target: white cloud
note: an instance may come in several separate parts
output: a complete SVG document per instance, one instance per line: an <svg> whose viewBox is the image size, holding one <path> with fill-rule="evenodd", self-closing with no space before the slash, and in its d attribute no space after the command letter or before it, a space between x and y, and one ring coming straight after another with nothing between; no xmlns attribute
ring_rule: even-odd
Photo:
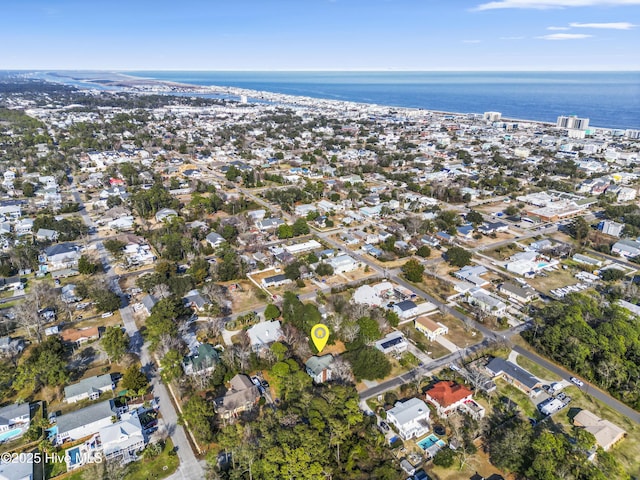
<svg viewBox="0 0 640 480"><path fill-rule="evenodd" d="M633 28L637 26L629 22L621 22L599 23L580 23L574 22L569 24L570 26L576 28L606 29L624 30L628 30Z"/></svg>
<svg viewBox="0 0 640 480"><path fill-rule="evenodd" d="M593 35L583 34L556 33L558 34L551 34L540 36L535 38L546 40L571 40L584 39L592 37Z"/></svg>
<svg viewBox="0 0 640 480"><path fill-rule="evenodd" d="M563 31L570 30L570 28L568 27L551 26L546 28L548 29L546 30L555 31Z"/></svg>
<svg viewBox="0 0 640 480"><path fill-rule="evenodd" d="M478 5L475 9L479 11L497 9L541 9L597 6L601 5L608 6L621 6L640 5L640 0L498 0Z"/></svg>
<svg viewBox="0 0 640 480"><path fill-rule="evenodd" d="M463 40L462 43L469 44L476 44L481 43L481 40L473 39L469 40Z"/></svg>

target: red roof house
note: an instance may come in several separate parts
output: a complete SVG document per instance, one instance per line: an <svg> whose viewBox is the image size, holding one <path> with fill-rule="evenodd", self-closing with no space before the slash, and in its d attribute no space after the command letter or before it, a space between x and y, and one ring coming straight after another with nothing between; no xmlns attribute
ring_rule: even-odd
<svg viewBox="0 0 640 480"><path fill-rule="evenodd" d="M472 391L463 385L458 384L452 381L440 381L427 391L425 395L427 401L435 406L439 416L446 417L460 407L466 402L471 400L473 395Z"/></svg>

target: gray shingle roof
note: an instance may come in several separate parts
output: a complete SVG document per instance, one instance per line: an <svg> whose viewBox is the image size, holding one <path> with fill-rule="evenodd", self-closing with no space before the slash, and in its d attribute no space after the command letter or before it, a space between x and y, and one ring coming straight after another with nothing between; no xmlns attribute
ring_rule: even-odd
<svg viewBox="0 0 640 480"><path fill-rule="evenodd" d="M108 400L106 401L97 403L76 411L65 414L57 417L57 421L58 433L61 434L82 426L88 424L95 422L104 418L110 417L117 414L115 407L112 404L112 400Z"/></svg>
<svg viewBox="0 0 640 480"><path fill-rule="evenodd" d="M530 388L533 388L541 382L530 373L514 364L501 358L496 357L487 365L487 369L497 375L503 372L520 383Z"/></svg>
<svg viewBox="0 0 640 480"><path fill-rule="evenodd" d="M90 393L95 390L99 391L103 388L112 386L112 379L110 374L105 374L103 375L86 378L75 384L65 387L64 391L66 399L85 393Z"/></svg>

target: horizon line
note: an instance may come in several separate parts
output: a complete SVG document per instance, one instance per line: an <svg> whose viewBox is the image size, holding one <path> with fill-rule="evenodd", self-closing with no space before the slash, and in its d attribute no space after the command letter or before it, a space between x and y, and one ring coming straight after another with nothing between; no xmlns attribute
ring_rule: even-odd
<svg viewBox="0 0 640 480"><path fill-rule="evenodd" d="M337 72L360 73L416 73L461 72L488 72L492 73L509 72L554 72L561 73L565 72L580 73L590 73L627 72L631 73L640 72L640 66L629 69L556 69L555 68L549 69L398 69L393 68L373 69L257 69L166 69L143 69L99 68L100 69L89 68L1 68L0 71L33 72L53 71L60 72L113 72L118 73L125 72L248 72L271 73L291 73L306 72L310 73Z"/></svg>

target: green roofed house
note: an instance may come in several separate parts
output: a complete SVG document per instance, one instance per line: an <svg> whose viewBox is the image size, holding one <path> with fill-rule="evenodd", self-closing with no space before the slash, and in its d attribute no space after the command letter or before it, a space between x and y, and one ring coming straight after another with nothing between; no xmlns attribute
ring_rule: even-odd
<svg viewBox="0 0 640 480"><path fill-rule="evenodd" d="M183 368L186 375L195 375L212 371L220 360L220 352L211 345L205 343L198 346L197 352L195 354L185 357L183 361Z"/></svg>

